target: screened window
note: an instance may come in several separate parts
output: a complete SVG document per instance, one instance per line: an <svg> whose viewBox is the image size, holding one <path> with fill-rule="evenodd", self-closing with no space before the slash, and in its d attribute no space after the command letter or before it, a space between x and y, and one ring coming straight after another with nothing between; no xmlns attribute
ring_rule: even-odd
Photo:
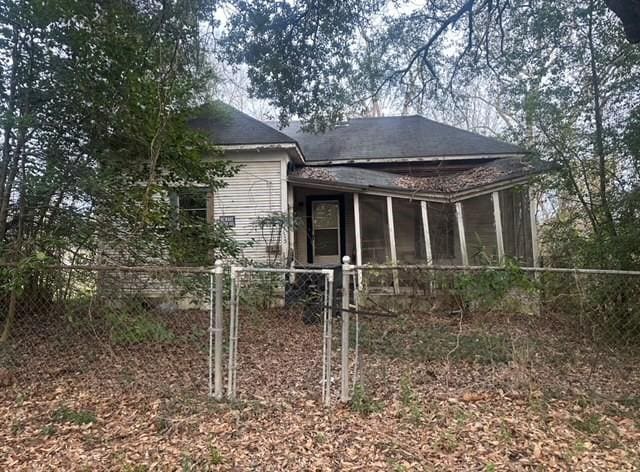
<svg viewBox="0 0 640 472"><path fill-rule="evenodd" d="M465 234L468 255L470 263L478 265L497 263L497 240L492 200L491 195L483 195L462 201L462 213L464 222Z"/></svg>
<svg viewBox="0 0 640 472"><path fill-rule="evenodd" d="M364 263L386 263L390 261L390 248L387 213L387 205L386 198L367 195L360 196L360 213L361 227L362 249L362 257Z"/></svg>
<svg viewBox="0 0 640 472"><path fill-rule="evenodd" d="M423 262L426 258L426 254L424 246L424 235L422 229L421 207L420 202L403 199L393 198L393 204L394 222L397 258L399 263L405 263L412 264Z"/></svg>
<svg viewBox="0 0 640 472"><path fill-rule="evenodd" d="M428 209L429 230L433 257L435 263L449 262L456 259L456 224L455 207L451 204L428 202Z"/></svg>

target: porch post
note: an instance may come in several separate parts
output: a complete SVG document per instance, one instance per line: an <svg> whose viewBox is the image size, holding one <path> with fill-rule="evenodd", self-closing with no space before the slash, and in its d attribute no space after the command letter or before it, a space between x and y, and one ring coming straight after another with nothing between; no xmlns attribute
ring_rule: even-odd
<svg viewBox="0 0 640 472"><path fill-rule="evenodd" d="M501 265L504 261L504 255L505 257L504 249L503 230L502 226L501 211L499 195L499 192L495 191L491 195L493 203L494 225L496 233L498 260Z"/></svg>
<svg viewBox="0 0 640 472"><path fill-rule="evenodd" d="M532 248L533 267L539 267L539 252L537 234L537 220L536 216L537 210L537 204L534 193L530 186L528 188L529 205L530 221L531 230Z"/></svg>
<svg viewBox="0 0 640 472"><path fill-rule="evenodd" d="M428 218L427 205L427 201L421 201L421 210L423 235L424 239L426 255L427 262L428 266L433 264L432 251L430 240L430 236Z"/></svg>
<svg viewBox="0 0 640 472"><path fill-rule="evenodd" d="M461 252L462 264L466 266L469 265L469 262L467 250L466 239L464 226L462 208L462 202L456 202L455 207L457 222L459 236L460 248Z"/></svg>
<svg viewBox="0 0 640 472"><path fill-rule="evenodd" d="M361 266L363 262L362 259L362 244L361 225L360 214L359 193L353 193L354 217L354 230L355 236L356 258L356 265ZM358 289L362 291L362 270L357 270L357 279Z"/></svg>
<svg viewBox="0 0 640 472"><path fill-rule="evenodd" d="M288 239L286 247L287 251L286 257L291 259L289 261L290 268L294 268L296 256L295 253L295 223L294 219L295 215L295 206L294 189L288 182L284 182L287 186L287 204L288 226ZM289 281L291 284L295 283L295 273L289 273Z"/></svg>
<svg viewBox="0 0 640 472"><path fill-rule="evenodd" d="M388 227L390 243L390 252L392 265L397 265L397 256L395 234L394 220L393 207L393 200L391 196L387 196L387 211ZM393 277L394 291L397 295L399 292L399 281L398 274L397 270L393 270Z"/></svg>

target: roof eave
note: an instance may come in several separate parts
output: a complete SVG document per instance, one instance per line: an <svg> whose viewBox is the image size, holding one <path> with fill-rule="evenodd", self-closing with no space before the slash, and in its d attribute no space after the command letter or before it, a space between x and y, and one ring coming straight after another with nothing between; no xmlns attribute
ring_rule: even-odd
<svg viewBox="0 0 640 472"><path fill-rule="evenodd" d="M312 166L343 165L356 164L381 163L414 162L428 162L447 161L470 160L483 160L518 157L524 157L530 154L527 150L520 153L473 154L463 155L448 155L426 156L404 157L368 158L358 158L358 157L342 159L320 160L308 160L305 165Z"/></svg>
<svg viewBox="0 0 640 472"><path fill-rule="evenodd" d="M313 188L357 192L375 194L392 195L398 195L404 198L412 198L437 202L453 202L465 200L498 191L518 185L527 184L535 173L502 180L489 184L478 186L460 191L442 192L430 192L382 186L362 185L347 184L325 180L288 177L288 182Z"/></svg>
<svg viewBox="0 0 640 472"><path fill-rule="evenodd" d="M224 151L250 151L273 150L284 150L296 164L306 165L305 159L300 147L297 143L292 142L290 143L270 143L248 144L234 144L218 145L217 147Z"/></svg>

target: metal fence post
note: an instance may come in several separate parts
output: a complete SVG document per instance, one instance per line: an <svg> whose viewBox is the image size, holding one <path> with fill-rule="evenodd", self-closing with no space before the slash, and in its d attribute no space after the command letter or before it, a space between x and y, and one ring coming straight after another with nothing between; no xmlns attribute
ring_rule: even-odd
<svg viewBox="0 0 640 472"><path fill-rule="evenodd" d="M210 398L213 394L213 359L214 343L213 339L214 335L214 309L215 305L214 284L214 271L212 270L209 274L209 330L208 328L209 336L208 368L208 395Z"/></svg>
<svg viewBox="0 0 640 472"><path fill-rule="evenodd" d="M223 331L223 296L224 272L222 260L215 260L215 315L214 334L215 338L214 359L214 395L217 400L221 400L223 396Z"/></svg>
<svg viewBox="0 0 640 472"><path fill-rule="evenodd" d="M350 307L349 292L351 265L349 256L344 256L342 260L342 308L341 312L342 324L341 353L341 402L349 402L349 347L349 311Z"/></svg>
<svg viewBox="0 0 640 472"><path fill-rule="evenodd" d="M230 314L229 339L229 352L228 359L227 398L231 400L235 400L235 370L236 364L235 353L237 339L236 326L236 301L235 297L236 285L236 267L231 266L230 275L230 297L229 310Z"/></svg>
<svg viewBox="0 0 640 472"><path fill-rule="evenodd" d="M325 269L323 272L325 279L323 321L324 340L323 341L323 402L325 406L330 406L331 398L331 383L332 379L331 372L332 348L332 328L334 309L333 291L334 281L334 269Z"/></svg>

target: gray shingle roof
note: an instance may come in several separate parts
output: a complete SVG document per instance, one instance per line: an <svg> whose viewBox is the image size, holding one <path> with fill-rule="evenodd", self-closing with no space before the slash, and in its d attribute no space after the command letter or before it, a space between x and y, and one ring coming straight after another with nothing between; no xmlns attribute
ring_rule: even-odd
<svg viewBox="0 0 640 472"><path fill-rule="evenodd" d="M293 138L254 118L222 102L214 102L214 113L209 113L205 116L197 117L189 121L189 125L207 135L214 144L223 145L268 144L297 143Z"/></svg>
<svg viewBox="0 0 640 472"><path fill-rule="evenodd" d="M303 133L300 124L295 121L281 131L298 141L308 164L317 161L346 161L351 160L458 156L524 154L525 150L517 146L430 120L420 116L408 116L352 119L345 125L339 126L323 134Z"/></svg>
<svg viewBox="0 0 640 472"><path fill-rule="evenodd" d="M290 180L297 181L317 182L329 185L386 189L414 193L424 192L429 193L448 194L455 193L495 184L503 181L521 178L549 170L548 166L542 163L533 163L519 157L498 159L457 174L427 177L414 177L367 169L345 166L302 167L289 174Z"/></svg>

